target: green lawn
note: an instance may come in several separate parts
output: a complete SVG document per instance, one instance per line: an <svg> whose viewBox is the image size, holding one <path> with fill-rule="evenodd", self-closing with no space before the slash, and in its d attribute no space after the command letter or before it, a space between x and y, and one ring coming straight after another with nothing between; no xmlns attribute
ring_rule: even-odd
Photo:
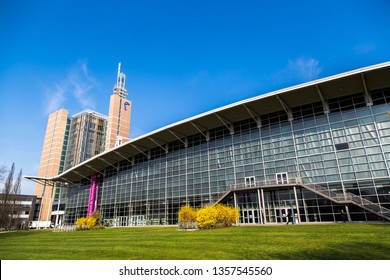
<svg viewBox="0 0 390 280"><path fill-rule="evenodd" d="M64 259L77 260L125 260L129 259L148 260L164 259L170 260L291 260L364 259L390 259L390 224L328 224L326 225L257 226L242 226L213 230L191 231L182 231L174 227L109 228L101 230L66 232L54 232L50 230L37 230L0 233L0 260L60 260Z"/></svg>

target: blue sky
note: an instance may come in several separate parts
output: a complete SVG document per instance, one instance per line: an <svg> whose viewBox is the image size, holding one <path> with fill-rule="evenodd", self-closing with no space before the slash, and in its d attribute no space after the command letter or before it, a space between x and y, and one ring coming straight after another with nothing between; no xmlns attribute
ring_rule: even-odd
<svg viewBox="0 0 390 280"><path fill-rule="evenodd" d="M122 63L122 70L126 75L126 88L133 103L131 136L135 137L175 122L233 102L297 84L390 60L390 2L385 0L357 1L198 1L38 1L0 1L0 117L1 121L0 148L0 164L10 165L15 162L17 171L22 167L24 175L37 175L48 114L60 108L67 108L71 115L88 108L107 115L109 99L116 79L118 61ZM34 183L24 179L21 193L32 194L35 187Z"/></svg>

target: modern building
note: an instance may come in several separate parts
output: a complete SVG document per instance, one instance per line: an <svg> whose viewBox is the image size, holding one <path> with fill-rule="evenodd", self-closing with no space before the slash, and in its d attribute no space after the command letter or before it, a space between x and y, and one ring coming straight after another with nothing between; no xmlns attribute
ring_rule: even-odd
<svg viewBox="0 0 390 280"><path fill-rule="evenodd" d="M105 140L107 125L107 116L101 114L91 110L86 110L74 115L70 118L69 137L67 142L65 164L64 171L104 151L105 149Z"/></svg>
<svg viewBox="0 0 390 280"><path fill-rule="evenodd" d="M31 195L9 194L6 198L6 195L1 193L0 198L1 204L6 204L1 207L1 211L6 211L11 220L9 225L11 228L22 229L28 229L30 221L32 221L35 213L36 213L36 196ZM5 228L1 228L0 230L6 229Z"/></svg>
<svg viewBox="0 0 390 280"><path fill-rule="evenodd" d="M125 75L120 72L120 65L119 63L117 82L110 100L110 106L109 117L91 110L85 110L70 117L67 110L61 109L49 115L44 144L38 174L41 177L48 177L55 176L74 166L79 164L92 157L99 154L104 151L106 147L114 146L117 135L122 138L129 139L131 102L125 99L127 92L125 88ZM52 221L55 225L63 223L64 219L65 207L67 199L67 188L61 188L56 185L48 188L46 182L40 183L36 185L35 195L39 198L39 214L36 220L43 221Z"/></svg>
<svg viewBox="0 0 390 280"><path fill-rule="evenodd" d="M69 133L70 120L68 117L68 111L63 108L49 115L41 158L38 172L38 176L46 177L55 176L63 172L66 154L66 150ZM40 220L47 221L51 220L51 210L53 203L53 195L60 190L53 187L46 187L46 183L41 184L37 183L36 185L35 194L39 199L40 203L39 206L39 213L37 219Z"/></svg>
<svg viewBox="0 0 390 280"><path fill-rule="evenodd" d="M261 95L210 111L159 129L105 151L55 176L31 176L27 178L66 189L68 199L65 211L65 223L73 224L77 218L86 216L94 210L99 210L105 223L117 226L128 226L177 224L179 208L183 205L198 207L218 203L234 205L240 209L240 224L254 224L285 223L288 209L294 211L295 222L341 222L343 210L349 221L390 221L390 61Z"/></svg>

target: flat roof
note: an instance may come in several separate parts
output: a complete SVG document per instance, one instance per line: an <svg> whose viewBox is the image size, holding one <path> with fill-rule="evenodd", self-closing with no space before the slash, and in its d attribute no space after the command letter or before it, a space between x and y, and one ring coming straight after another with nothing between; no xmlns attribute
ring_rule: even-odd
<svg viewBox="0 0 390 280"><path fill-rule="evenodd" d="M390 61L383 63L358 69L279 90L263 94L206 112L161 128L131 140L95 156L73 167L54 177L23 176L28 179L40 182L50 181L55 182L66 182L71 183L79 181L101 171L108 166L113 166L120 161L128 159L138 154L145 154L148 150L161 146L163 149L165 144L178 140L182 141L186 137L213 129L224 125L228 127L230 123L252 118L256 121L260 116L271 113L313 103L362 92L368 92L383 88L390 87Z"/></svg>
<svg viewBox="0 0 390 280"><path fill-rule="evenodd" d="M72 118L74 118L80 115L87 114L95 116L99 118L101 118L106 120L109 118L105 115L100 113L89 109L86 109L82 111L73 115L72 114Z"/></svg>

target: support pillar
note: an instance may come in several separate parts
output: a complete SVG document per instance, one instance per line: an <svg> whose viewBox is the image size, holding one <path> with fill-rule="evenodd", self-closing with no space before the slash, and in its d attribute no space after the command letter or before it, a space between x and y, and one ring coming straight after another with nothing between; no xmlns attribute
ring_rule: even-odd
<svg viewBox="0 0 390 280"><path fill-rule="evenodd" d="M261 198L260 191L261 190L257 189L258 200L259 210L260 219L260 223L263 224L263 216L261 204Z"/></svg>
<svg viewBox="0 0 390 280"><path fill-rule="evenodd" d="M266 214L265 209L266 211L265 207L264 194L263 189L261 189L261 194L262 202L261 202L263 207L262 207L264 220L264 224L268 223L267 222Z"/></svg>
<svg viewBox="0 0 390 280"><path fill-rule="evenodd" d="M297 208L296 209L298 221L298 223L301 223L300 214L299 206L297 196L296 188L295 186L293 187L294 193L295 203Z"/></svg>

